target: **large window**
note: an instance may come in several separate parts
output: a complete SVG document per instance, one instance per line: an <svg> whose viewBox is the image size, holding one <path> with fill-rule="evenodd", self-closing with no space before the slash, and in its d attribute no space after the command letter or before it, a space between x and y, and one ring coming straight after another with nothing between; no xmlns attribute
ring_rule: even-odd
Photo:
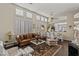
<svg viewBox="0 0 79 59"><path fill-rule="evenodd" d="M27 11L26 14L26 15L28 18L32 18L32 13Z"/></svg>
<svg viewBox="0 0 79 59"><path fill-rule="evenodd" d="M75 29L79 30L79 21L75 21L74 24L75 25L74 28Z"/></svg>
<svg viewBox="0 0 79 59"><path fill-rule="evenodd" d="M16 15L23 16L23 10L21 9L16 8Z"/></svg>
<svg viewBox="0 0 79 59"><path fill-rule="evenodd" d="M41 21L45 21L45 19L42 15L41 17Z"/></svg>
<svg viewBox="0 0 79 59"><path fill-rule="evenodd" d="M39 15L36 15L36 19L42 21L43 22L47 22L48 21L47 18Z"/></svg>
<svg viewBox="0 0 79 59"><path fill-rule="evenodd" d="M65 32L67 28L67 23L56 23L54 24L55 28L55 31L60 32Z"/></svg>
<svg viewBox="0 0 79 59"><path fill-rule="evenodd" d="M79 18L79 12L75 14L74 17L75 18Z"/></svg>
<svg viewBox="0 0 79 59"><path fill-rule="evenodd" d="M39 20L41 19L39 15L36 15L36 19Z"/></svg>
<svg viewBox="0 0 79 59"><path fill-rule="evenodd" d="M16 10L16 17L15 24L14 29L15 27L15 33L17 34L21 34L28 33L32 32L33 25L32 22L33 14L35 14L30 11L25 10L19 7L17 7ZM36 32L40 32L41 30L40 31L41 25L41 24L45 24L43 25L47 24L46 21L47 23L47 18L43 16L41 16L38 14L36 14L36 18L35 27Z"/></svg>
<svg viewBox="0 0 79 59"><path fill-rule="evenodd" d="M45 18L45 22L47 22L47 18Z"/></svg>

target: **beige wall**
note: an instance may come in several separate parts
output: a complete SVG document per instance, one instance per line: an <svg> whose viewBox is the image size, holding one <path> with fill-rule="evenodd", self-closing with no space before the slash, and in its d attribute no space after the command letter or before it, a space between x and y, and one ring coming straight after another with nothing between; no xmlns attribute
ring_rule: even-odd
<svg viewBox="0 0 79 59"><path fill-rule="evenodd" d="M74 38L74 15L67 15L67 34L66 32L68 39L66 40L73 40ZM69 26L72 26L70 29Z"/></svg>
<svg viewBox="0 0 79 59"><path fill-rule="evenodd" d="M12 31L13 33L13 21L15 18L14 14L15 16L15 7L11 4L0 4L0 40L7 40L6 35L7 32Z"/></svg>

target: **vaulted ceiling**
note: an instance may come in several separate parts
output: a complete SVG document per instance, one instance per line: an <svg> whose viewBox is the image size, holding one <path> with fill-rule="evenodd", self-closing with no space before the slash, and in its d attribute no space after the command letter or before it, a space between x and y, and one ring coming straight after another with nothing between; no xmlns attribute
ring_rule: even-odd
<svg viewBox="0 0 79 59"><path fill-rule="evenodd" d="M79 12L79 3L17 3L17 5L21 6L36 12L46 16L49 16L51 14L55 17L62 15L66 15L68 13L74 13Z"/></svg>

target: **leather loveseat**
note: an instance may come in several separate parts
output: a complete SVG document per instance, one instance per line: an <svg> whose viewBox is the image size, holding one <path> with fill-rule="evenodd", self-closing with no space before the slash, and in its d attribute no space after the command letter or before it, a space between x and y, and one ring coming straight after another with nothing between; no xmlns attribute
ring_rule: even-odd
<svg viewBox="0 0 79 59"><path fill-rule="evenodd" d="M36 34L34 33L27 33L29 34L18 35L20 36L16 37L17 43L18 41L18 46L22 47L31 43L29 42L34 39L35 39Z"/></svg>

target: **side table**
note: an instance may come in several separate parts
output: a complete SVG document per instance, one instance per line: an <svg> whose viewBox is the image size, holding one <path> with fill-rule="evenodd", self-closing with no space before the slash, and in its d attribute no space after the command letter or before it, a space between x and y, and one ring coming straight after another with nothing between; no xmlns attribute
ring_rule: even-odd
<svg viewBox="0 0 79 59"><path fill-rule="evenodd" d="M5 42L4 40L4 48L6 49L10 49L8 48L14 47L18 45L17 41L13 42L14 41L9 41Z"/></svg>

